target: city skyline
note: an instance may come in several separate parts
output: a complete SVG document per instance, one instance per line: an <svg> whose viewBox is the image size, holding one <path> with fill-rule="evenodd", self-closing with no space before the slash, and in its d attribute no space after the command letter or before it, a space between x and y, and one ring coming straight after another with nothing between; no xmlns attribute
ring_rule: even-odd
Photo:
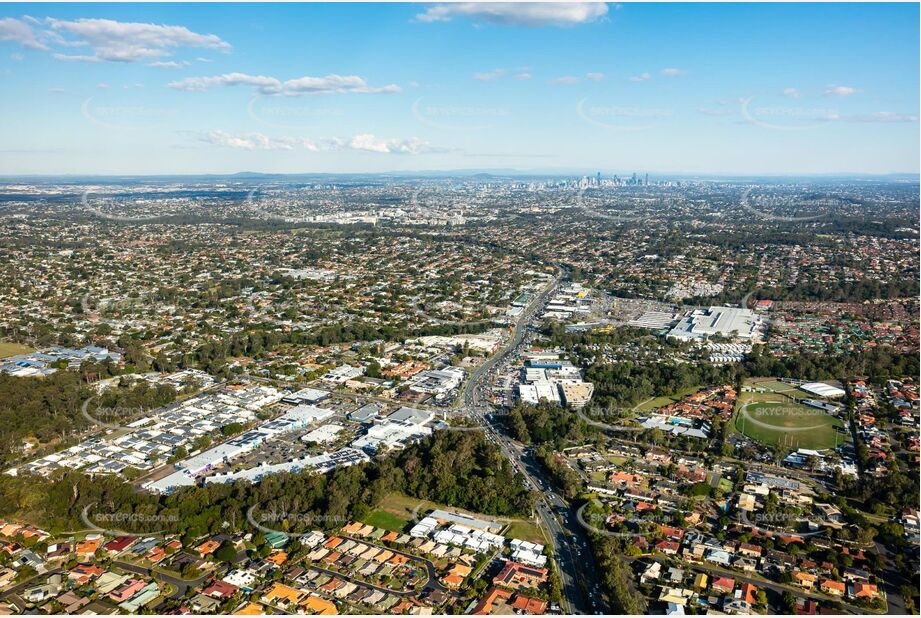
<svg viewBox="0 0 921 618"><path fill-rule="evenodd" d="M0 102L5 118L0 174L122 175L269 173L368 173L480 170L583 170L587 173L634 170L656 174L780 175L917 173L918 167L918 5L906 4L795 5L680 5L589 3L521 5L450 4L286 5L259 12L253 6L89 5L6 5L0 18L0 77L11 96Z"/></svg>

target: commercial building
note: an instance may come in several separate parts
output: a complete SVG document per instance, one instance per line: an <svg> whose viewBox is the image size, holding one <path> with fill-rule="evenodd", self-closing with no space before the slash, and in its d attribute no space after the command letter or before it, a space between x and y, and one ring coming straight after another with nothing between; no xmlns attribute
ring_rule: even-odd
<svg viewBox="0 0 921 618"><path fill-rule="evenodd" d="M305 388L282 398L282 402L294 405L301 404L315 404L323 401L330 397L330 393L324 390L311 388Z"/></svg>
<svg viewBox="0 0 921 618"><path fill-rule="evenodd" d="M593 392L593 384L586 382L578 382L576 383L565 383L560 386L563 402L566 406L576 409L580 409L589 403Z"/></svg>
<svg viewBox="0 0 921 618"><path fill-rule="evenodd" d="M707 309L698 309L686 313L668 333L668 337L686 340L701 340L716 336L747 340L759 340L763 333L764 323L761 317L748 309L728 307L712 306Z"/></svg>
<svg viewBox="0 0 921 618"><path fill-rule="evenodd" d="M802 384L798 387L802 390L810 394L825 398L838 398L842 397L846 394L844 390L834 386L819 382L811 382Z"/></svg>
<svg viewBox="0 0 921 618"><path fill-rule="evenodd" d="M365 373L365 368L361 366L341 365L324 374L321 379L325 382L338 385L353 379L359 377Z"/></svg>
<svg viewBox="0 0 921 618"><path fill-rule="evenodd" d="M548 380L543 380L527 384L522 384L518 387L520 399L524 402L531 405L536 405L543 400L549 403L556 404L560 404L560 398L558 389L556 384Z"/></svg>

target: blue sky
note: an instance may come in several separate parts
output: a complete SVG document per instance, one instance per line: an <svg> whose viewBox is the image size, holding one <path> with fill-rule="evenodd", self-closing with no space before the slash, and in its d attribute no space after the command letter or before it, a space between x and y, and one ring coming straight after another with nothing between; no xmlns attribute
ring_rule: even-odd
<svg viewBox="0 0 921 618"><path fill-rule="evenodd" d="M919 155L919 8L917 4L483 4L178 5L174 4L8 4L0 6L0 111L0 174L67 173L127 174L269 172L359 172L506 168L735 174L918 172Z"/></svg>

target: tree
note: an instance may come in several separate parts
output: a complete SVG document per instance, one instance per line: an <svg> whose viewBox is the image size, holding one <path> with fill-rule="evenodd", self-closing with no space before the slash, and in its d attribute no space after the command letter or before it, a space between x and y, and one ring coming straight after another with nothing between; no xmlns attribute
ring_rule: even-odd
<svg viewBox="0 0 921 618"><path fill-rule="evenodd" d="M225 540L221 544L214 552L213 554L215 558L223 562L230 563L237 557L237 551L233 543L229 540Z"/></svg>

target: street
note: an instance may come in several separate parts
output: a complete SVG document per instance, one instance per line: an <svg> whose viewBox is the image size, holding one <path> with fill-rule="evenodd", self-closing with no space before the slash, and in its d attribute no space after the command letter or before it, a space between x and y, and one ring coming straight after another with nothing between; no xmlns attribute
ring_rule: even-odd
<svg viewBox="0 0 921 618"><path fill-rule="evenodd" d="M591 550L585 531L578 523L575 514L561 497L552 491L550 482L539 464L522 445L515 444L503 431L502 427L486 417L494 411L488 396L490 378L520 352L525 343L528 330L534 318L545 305L550 294L561 282L564 272L559 268L557 275L531 302L515 322L509 340L491 357L473 372L463 386L458 401L468 417L477 421L484 429L488 439L494 442L517 471L522 474L530 488L543 494L536 506L536 514L541 525L549 534L554 550L562 584L563 600L563 612L573 614L606 613L601 599L600 585Z"/></svg>

